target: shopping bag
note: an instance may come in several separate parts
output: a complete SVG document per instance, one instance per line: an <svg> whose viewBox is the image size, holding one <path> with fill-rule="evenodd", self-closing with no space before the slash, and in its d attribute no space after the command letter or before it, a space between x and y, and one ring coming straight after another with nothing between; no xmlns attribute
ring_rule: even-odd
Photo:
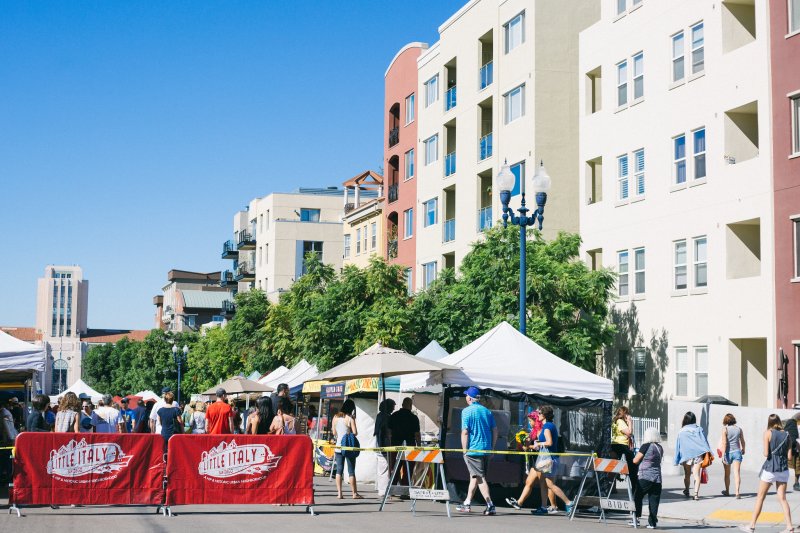
<svg viewBox="0 0 800 533"><path fill-rule="evenodd" d="M708 482L708 478L707 469L702 467L701 471L700 480L701 484L707 484Z"/></svg>

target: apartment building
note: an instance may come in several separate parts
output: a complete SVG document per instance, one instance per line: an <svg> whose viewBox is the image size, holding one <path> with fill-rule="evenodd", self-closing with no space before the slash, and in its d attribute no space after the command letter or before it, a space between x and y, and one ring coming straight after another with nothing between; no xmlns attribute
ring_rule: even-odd
<svg viewBox="0 0 800 533"><path fill-rule="evenodd" d="M422 52L428 48L426 43L413 42L400 49L390 63L385 73L385 106L384 171L386 182L384 215L386 232L386 258L388 262L403 265L410 294L415 287L414 270L416 259L417 170L418 166L417 135L417 116L419 108L417 69L417 60Z"/></svg>
<svg viewBox="0 0 800 533"><path fill-rule="evenodd" d="M342 189L335 187L321 188L301 188L289 193L274 193L251 201L247 209L236 213L233 222L233 239L223 243L222 259L233 259L233 269L222 271L220 284L240 290L255 288L265 291L271 300L277 301L280 292L288 289L294 281L305 273L305 258L308 253L320 254L323 262L339 270L342 265L343 248L342 217Z"/></svg>
<svg viewBox="0 0 800 533"><path fill-rule="evenodd" d="M619 330L615 344L606 349L602 362L606 376L615 380L618 397L641 416L663 416L668 399L695 399L707 394L724 396L744 406L772 406L775 396L773 262L774 252L772 207L768 7L764 1L603 0L601 21L580 34L580 217L585 257L592 267L605 266L619 273L612 316Z"/></svg>
<svg viewBox="0 0 800 533"><path fill-rule="evenodd" d="M152 301L156 307L155 327L167 331L176 332L199 331L204 324L221 324L233 315L235 310L233 293L229 287L220 287L220 272L203 273L173 269L168 272L168 282L162 289L162 294L155 296Z"/></svg>
<svg viewBox="0 0 800 533"><path fill-rule="evenodd" d="M342 219L343 243L343 266L351 264L363 269L369 265L370 258L375 257L385 258L386 250L386 243L383 189L383 177L372 171L366 171L344 182L344 214Z"/></svg>
<svg viewBox="0 0 800 533"><path fill-rule="evenodd" d="M800 0L773 0L769 2L772 94L772 136L774 219L776 332L777 347L784 351L788 359L787 405L800 404ZM776 363L779 367L783 362L779 359Z"/></svg>
<svg viewBox="0 0 800 533"><path fill-rule="evenodd" d="M518 179L510 205L519 207L519 180L524 178L530 186L536 163L543 159L554 181L546 210L545 236L553 237L558 231L578 231L577 99L578 33L599 19L598 0L574 0L566 11L562 1L472 0L439 27L440 39L418 58L419 122L417 204L417 290L429 286L442 268L456 268L479 236L500 218L499 194L494 194L493 180L506 160Z"/></svg>

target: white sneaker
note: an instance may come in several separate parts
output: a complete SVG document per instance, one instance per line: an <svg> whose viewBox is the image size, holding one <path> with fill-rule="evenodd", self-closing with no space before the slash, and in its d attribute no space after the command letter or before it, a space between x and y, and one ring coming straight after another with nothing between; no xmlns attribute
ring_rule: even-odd
<svg viewBox="0 0 800 533"><path fill-rule="evenodd" d="M549 514L557 514L558 512L558 508L554 506L551 506L547 508L548 515Z"/></svg>

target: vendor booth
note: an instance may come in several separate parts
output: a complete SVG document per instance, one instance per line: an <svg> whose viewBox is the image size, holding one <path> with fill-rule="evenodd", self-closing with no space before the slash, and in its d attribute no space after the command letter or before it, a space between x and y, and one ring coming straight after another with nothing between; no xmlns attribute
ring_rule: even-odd
<svg viewBox="0 0 800 533"><path fill-rule="evenodd" d="M75 393L79 398L82 394L90 397L93 403L97 404L104 394L97 391L84 382L82 379L78 379L72 386L57 395L50 396L51 403L57 403L66 393L71 392Z"/></svg>
<svg viewBox="0 0 800 533"><path fill-rule="evenodd" d="M21 392L20 397L29 398L31 393L30 387L35 380L35 374L45 372L45 354L41 347L20 340L0 330L0 389L12 392Z"/></svg>

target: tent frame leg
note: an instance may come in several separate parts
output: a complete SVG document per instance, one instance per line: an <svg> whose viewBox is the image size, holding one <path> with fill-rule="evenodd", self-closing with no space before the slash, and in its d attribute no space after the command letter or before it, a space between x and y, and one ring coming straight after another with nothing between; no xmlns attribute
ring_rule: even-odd
<svg viewBox="0 0 800 533"><path fill-rule="evenodd" d="M21 513L20 509L17 505L12 503L9 507L8 510L8 514L16 513L17 517L21 519Z"/></svg>
<svg viewBox="0 0 800 533"><path fill-rule="evenodd" d="M313 507L314 506L309 505L307 506L306 507L306 512L307 512L312 516L319 516L315 511Z"/></svg>

